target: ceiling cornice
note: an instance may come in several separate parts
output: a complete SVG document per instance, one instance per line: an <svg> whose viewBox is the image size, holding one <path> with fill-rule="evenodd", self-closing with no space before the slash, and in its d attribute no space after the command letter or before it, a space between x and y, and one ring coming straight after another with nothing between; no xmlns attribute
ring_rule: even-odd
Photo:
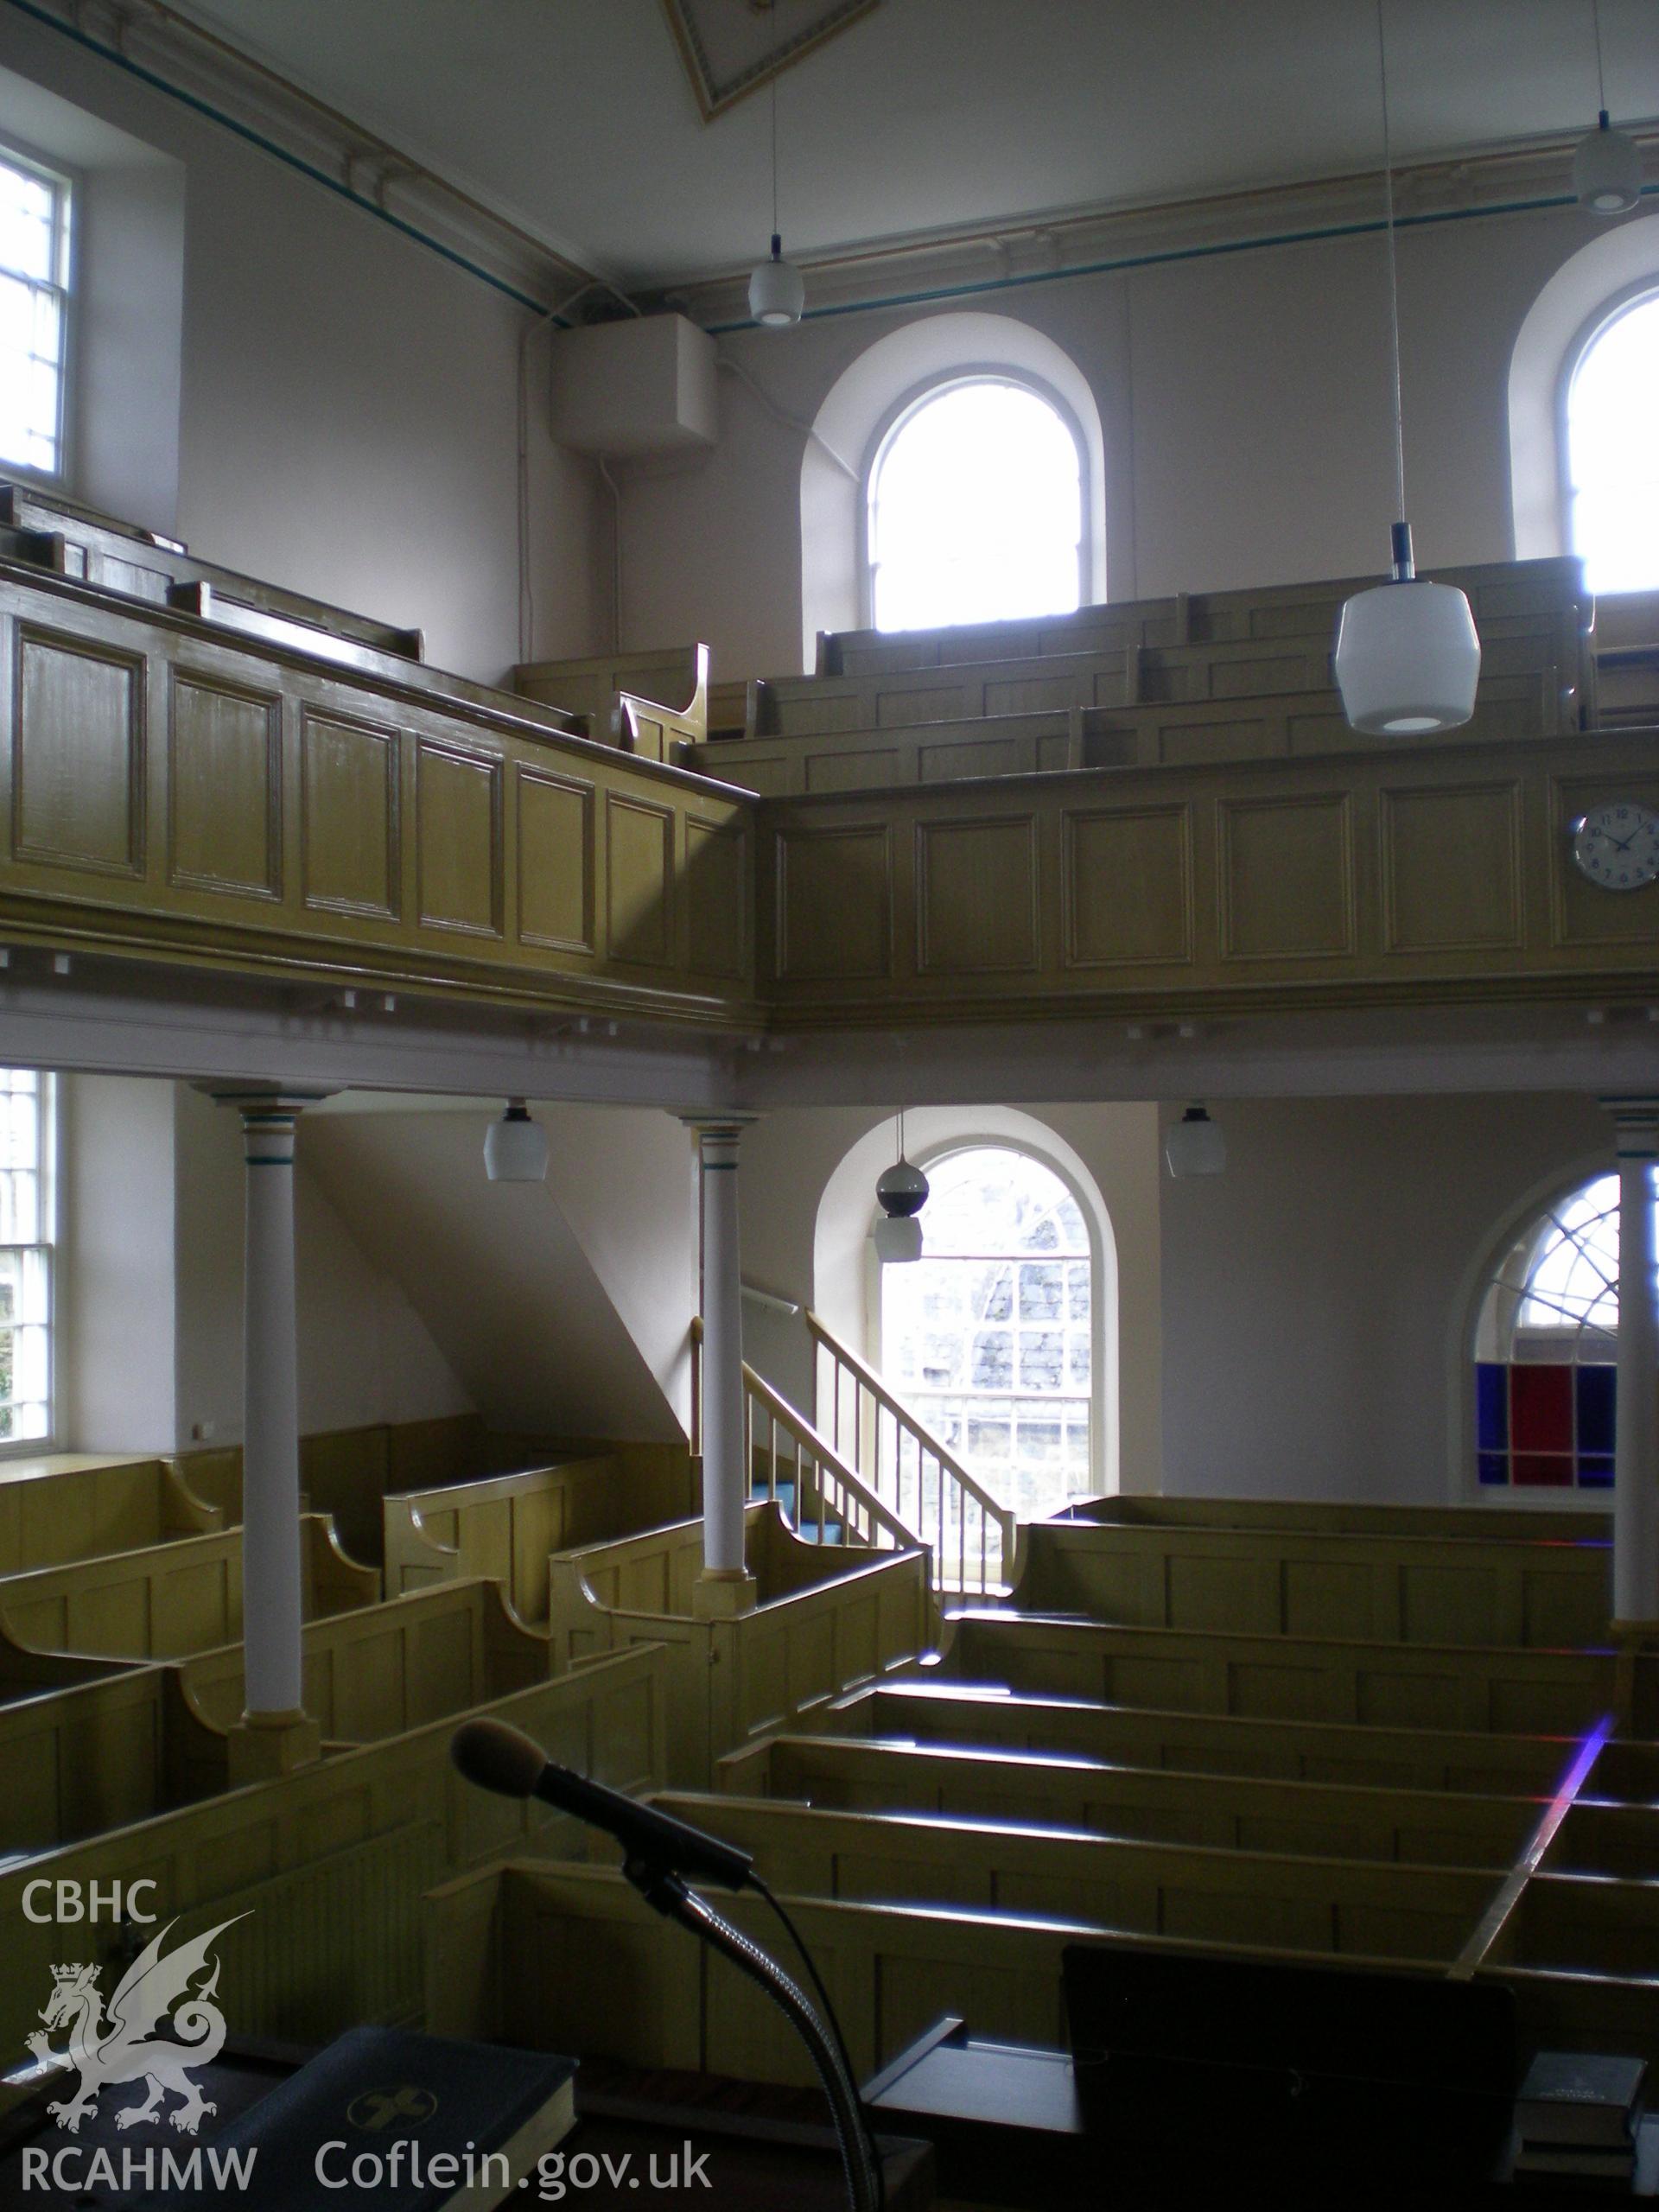
<svg viewBox="0 0 1659 2212"><path fill-rule="evenodd" d="M1154 204L1091 208L874 243L818 256L795 255L809 285L806 319L993 293L1122 269L1381 230L1384 221L1382 173L1370 169L1337 177ZM1575 139L1566 136L1402 168L1395 178L1398 220L1402 228L1573 206L1572 155ZM659 296L713 331L748 327L746 270L664 288ZM1659 125L1632 129L1644 151L1647 205L1659 198Z"/></svg>
<svg viewBox="0 0 1659 2212"><path fill-rule="evenodd" d="M573 251L549 242L437 174L414 157L244 53L167 0L6 0L9 6L195 109L527 306L545 310L588 288L614 289L607 276Z"/></svg>

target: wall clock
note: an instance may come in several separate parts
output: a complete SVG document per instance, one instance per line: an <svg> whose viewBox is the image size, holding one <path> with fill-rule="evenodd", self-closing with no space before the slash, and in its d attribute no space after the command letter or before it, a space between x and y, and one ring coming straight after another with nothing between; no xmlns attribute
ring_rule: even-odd
<svg viewBox="0 0 1659 2212"><path fill-rule="evenodd" d="M1570 825L1573 856L1583 874L1599 887L1613 891L1633 890L1659 880L1659 815L1635 801L1612 800L1590 809Z"/></svg>

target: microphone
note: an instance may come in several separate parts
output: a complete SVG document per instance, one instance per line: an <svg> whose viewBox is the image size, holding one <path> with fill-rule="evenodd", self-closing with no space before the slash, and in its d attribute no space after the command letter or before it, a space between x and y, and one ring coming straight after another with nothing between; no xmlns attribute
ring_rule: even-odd
<svg viewBox="0 0 1659 2212"><path fill-rule="evenodd" d="M735 1891L751 1885L751 1855L678 1819L547 1759L541 1747L523 1732L499 1720L480 1719L463 1724L452 1737L449 1753L454 1768L473 1784L512 1798L536 1798L607 1833L621 1845L627 1858L650 1867Z"/></svg>

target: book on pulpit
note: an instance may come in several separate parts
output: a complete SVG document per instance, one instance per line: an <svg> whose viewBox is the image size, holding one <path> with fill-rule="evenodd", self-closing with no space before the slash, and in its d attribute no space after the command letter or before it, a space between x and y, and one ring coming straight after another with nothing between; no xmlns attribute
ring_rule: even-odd
<svg viewBox="0 0 1659 2212"><path fill-rule="evenodd" d="M236 2205L240 2212L292 2212L295 2206L372 2202L378 2212L488 2212L518 2192L575 2123L575 2061L554 2056L369 2025L348 2031L200 2147L200 2164L184 2187L163 2186L136 2201L143 2212L194 2212L196 2207ZM175 2138L166 2146L173 2164L162 2178L179 2173L198 2147Z"/></svg>

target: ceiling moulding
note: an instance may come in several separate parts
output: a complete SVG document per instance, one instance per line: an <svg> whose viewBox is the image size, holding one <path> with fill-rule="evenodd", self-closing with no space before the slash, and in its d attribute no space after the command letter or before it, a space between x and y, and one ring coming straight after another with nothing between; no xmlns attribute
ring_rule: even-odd
<svg viewBox="0 0 1659 2212"><path fill-rule="evenodd" d="M1116 268L1329 237L1384 227L1382 175L1373 172L1155 205L1077 211L795 257L810 284L807 316L991 292ZM1576 205L1572 173L1573 139L1564 136L1544 142L1397 170L1395 192L1401 226ZM747 326L747 270L664 286L661 297L713 331ZM1634 132L1643 147L1649 196L1659 176L1659 129Z"/></svg>
<svg viewBox="0 0 1659 2212"><path fill-rule="evenodd" d="M139 75L150 77L347 198L529 306L544 308L608 280L427 168L416 159L238 49L184 11L158 0L20 0L25 12Z"/></svg>
<svg viewBox="0 0 1659 2212"><path fill-rule="evenodd" d="M881 3L877 0L663 0L664 10L704 122L710 122Z"/></svg>

